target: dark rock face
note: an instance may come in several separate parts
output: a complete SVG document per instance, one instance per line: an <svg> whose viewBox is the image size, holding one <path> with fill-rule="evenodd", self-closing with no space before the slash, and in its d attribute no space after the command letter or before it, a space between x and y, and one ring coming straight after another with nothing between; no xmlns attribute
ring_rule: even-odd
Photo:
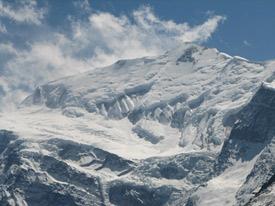
<svg viewBox="0 0 275 206"><path fill-rule="evenodd" d="M57 146L56 148L51 148L51 150L56 151L61 158L61 159L66 160L79 161L83 158L87 158L90 160L81 164L81 166L86 167L94 165L98 167L95 169L99 170L103 168L107 168L114 172L122 172L126 170L129 170L135 167L135 163L129 160L127 160L116 155L94 147L90 145L86 145L67 140L55 139L53 139L48 142Z"/></svg>
<svg viewBox="0 0 275 206"><path fill-rule="evenodd" d="M129 172L136 166L131 160L126 160L116 155L88 145L79 144L75 142L61 139L53 139L39 142L40 148L49 153L46 155L34 149L29 150L29 148L35 141L19 139L12 132L4 131L0 131L1 144L0 171L0 201L1 205L9 205L9 202L13 202L16 204L27 204L31 206L41 205L42 206L52 205L56 206L65 205L73 206L92 205L101 205L105 203L102 186L102 180L98 177L82 171L67 162L71 162L84 168L92 166L91 170L97 171L102 169L107 168L116 175L119 176ZM88 158L89 162L80 163L83 157Z"/></svg>
<svg viewBox="0 0 275 206"><path fill-rule="evenodd" d="M160 178L180 180L186 179L185 180L193 184L198 184L202 183L206 181L211 177L213 165L215 160L215 158L207 154L203 153L196 153L192 154L181 154L174 156L163 158L152 158L148 159L141 163L141 166L137 167L134 172L142 175Z"/></svg>
<svg viewBox="0 0 275 206"><path fill-rule="evenodd" d="M128 118L130 121L131 122L134 124L136 124L143 116L144 118L145 112L145 111L143 107L136 109L132 112L129 114Z"/></svg>
<svg viewBox="0 0 275 206"><path fill-rule="evenodd" d="M131 130L135 133L141 138L146 139L144 140L148 141L153 144L156 144L164 138L162 137L156 137L155 135L148 131L144 129L138 125L138 126L135 127Z"/></svg>
<svg viewBox="0 0 275 206"><path fill-rule="evenodd" d="M28 189L25 190L25 197L26 202L30 205L37 206L41 205L43 206L50 205L57 206L62 205L75 206L79 206L75 202L74 198L69 194L64 194L52 191L52 188L44 184L38 183L32 183L28 185Z"/></svg>
<svg viewBox="0 0 275 206"><path fill-rule="evenodd" d="M180 200L179 191L172 186L165 185L156 187L149 182L143 182L139 184L131 182L129 178L124 178L124 175L130 175L135 178L142 180L146 177L164 178L168 180L172 179L181 181L185 180L191 184L198 185L208 180L211 176L214 161L214 157L208 155L203 153L185 154L162 158L152 158L139 162L134 162L122 158L113 154L89 145L80 144L72 141L61 139L53 139L37 142L30 140L18 139L13 133L6 131L1 131L0 134L3 139L1 146L3 147L0 162L0 201L1 205L8 205L10 201L19 204L27 204L31 206L64 205L74 206L107 205L110 203L120 206L127 205L138 205L154 206L172 204L177 201L183 204L185 200ZM112 175L123 179L107 181L99 176L93 174L107 169L109 175ZM37 150L31 145L39 143L39 149ZM173 194L179 194L176 199ZM41 150L47 151L44 155ZM84 172L85 169L93 172Z"/></svg>
<svg viewBox="0 0 275 206"><path fill-rule="evenodd" d="M219 171L220 170L224 169L231 165L230 159L246 161L249 161L262 151L271 141L275 134L275 91L264 87L261 87L254 96L248 105L243 108L237 115L237 120L234 125L231 132L230 136L225 142L219 157L216 165Z"/></svg>
<svg viewBox="0 0 275 206"><path fill-rule="evenodd" d="M40 161L41 161L41 165L40 166L42 170L47 172L50 175L57 180L71 184L85 189L88 191L93 192L97 191L97 193L99 193L98 189L98 185L97 178L78 171L74 169L64 162L58 160L53 157L47 156L43 156Z"/></svg>
<svg viewBox="0 0 275 206"><path fill-rule="evenodd" d="M241 206L243 204L248 202L250 202L265 193L271 188L274 183L275 179L275 144L274 139L261 153L257 159L255 163L253 168L250 173L247 177L246 180L239 190L236 196L236 198Z"/></svg>
<svg viewBox="0 0 275 206"><path fill-rule="evenodd" d="M16 135L15 136L12 132L4 130L0 130L0 155L7 147L7 146L11 141L16 139L17 138Z"/></svg>
<svg viewBox="0 0 275 206"><path fill-rule="evenodd" d="M262 86L257 92L252 99L237 115L237 120L234 125L229 137L225 142L215 166L216 173L220 173L224 170L229 167L237 161L252 161L255 157L257 159L251 172L247 177L245 182L239 190L236 196L239 205L243 205L247 203L252 199L258 196L273 184L275 171L275 126L275 91L272 89L265 86Z"/></svg>
<svg viewBox="0 0 275 206"><path fill-rule="evenodd" d="M165 204L168 200L172 192L171 188L165 186L157 188L149 188L145 186L136 185L124 183L125 184L117 184L113 186L110 187L109 192L109 196L110 202L116 205L121 206L130 206L128 205L135 206L161 206Z"/></svg>
<svg viewBox="0 0 275 206"><path fill-rule="evenodd" d="M20 204L27 204L31 206L43 206L52 205L56 206L61 205L101 205L102 200L102 196L100 188L100 180L97 178L77 170L61 160L59 160L52 156L43 155L35 151L27 151L30 143L16 138L14 134L5 131L1 131L1 137L14 140L6 145L6 148L2 154L0 160L0 201L1 205L8 205L12 202L17 205ZM32 165L38 165L35 167Z"/></svg>
<svg viewBox="0 0 275 206"><path fill-rule="evenodd" d="M274 183L260 193L255 195L256 196L252 197L246 205L249 206L260 206L265 205L270 206L274 205L275 199L274 190L275 192L275 185Z"/></svg>
<svg viewBox="0 0 275 206"><path fill-rule="evenodd" d="M186 111L187 110L182 108L176 111L175 112L172 116L171 127L176 128L182 128L183 126L184 118Z"/></svg>
<svg viewBox="0 0 275 206"><path fill-rule="evenodd" d="M198 51L196 47L191 47L187 49L186 49L185 53L177 59L177 64L179 64L181 62L193 62L194 64L195 60L193 56L192 57L193 53L194 53Z"/></svg>

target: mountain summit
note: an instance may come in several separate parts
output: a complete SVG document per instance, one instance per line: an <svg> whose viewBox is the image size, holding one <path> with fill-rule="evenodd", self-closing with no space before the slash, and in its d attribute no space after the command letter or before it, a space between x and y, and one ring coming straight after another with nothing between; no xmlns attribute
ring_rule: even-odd
<svg viewBox="0 0 275 206"><path fill-rule="evenodd" d="M159 205L212 205L266 205L274 203L275 145L274 147L275 99L274 69L264 62L253 62L237 56L233 57L211 48L207 48L193 44L183 44L179 48L167 52L161 56L119 61L105 68L100 68L81 74L60 79L37 87L34 92L23 101L16 112L1 114L0 151L0 205L28 205L32 206L61 205L115 205L120 206Z"/></svg>

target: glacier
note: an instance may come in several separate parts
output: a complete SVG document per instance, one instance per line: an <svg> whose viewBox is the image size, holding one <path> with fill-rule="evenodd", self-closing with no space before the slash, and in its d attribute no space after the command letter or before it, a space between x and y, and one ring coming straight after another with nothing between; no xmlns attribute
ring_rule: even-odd
<svg viewBox="0 0 275 206"><path fill-rule="evenodd" d="M30 206L63 205L115 205L119 206L160 205L212 206L219 205L275 205L275 199L275 141L274 137L275 109L275 70L272 62L255 62L236 56L231 56L212 48L208 48L191 43L186 43L160 56L126 60L120 60L112 65L56 80L39 86L14 111L0 112L0 205L26 205Z"/></svg>

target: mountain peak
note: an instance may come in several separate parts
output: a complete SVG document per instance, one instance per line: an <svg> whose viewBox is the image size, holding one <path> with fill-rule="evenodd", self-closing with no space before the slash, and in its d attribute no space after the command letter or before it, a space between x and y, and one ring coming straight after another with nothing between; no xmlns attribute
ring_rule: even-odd
<svg viewBox="0 0 275 206"><path fill-rule="evenodd" d="M34 171L31 180L24 169L16 171L21 180L16 183L28 198L30 185L43 185L43 189L39 190L41 194L54 194L62 201L64 191L68 193L72 202L81 202L81 205L90 205L93 199L96 205L104 204L125 205L143 205L140 201L149 205L185 204L210 205L242 205L252 200L258 201L252 194L268 194L272 188L271 161L263 165L265 155L272 158L273 153L268 149L274 147L270 141L258 142L263 139L271 140L273 119L274 79L274 71L264 64L254 63L238 57L232 57L213 49L191 44L184 44L160 56L118 61L112 65L54 81L37 87L33 94L24 100L20 109L15 113L5 114L5 118L0 118L0 124L15 133L0 132L0 137L6 140L0 148L7 148L2 157L7 172L17 165L25 165L28 171ZM74 187L62 188L61 181ZM10 156L18 158L8 164ZM225 185L223 190L219 190L221 182ZM9 194L9 189L5 188L3 194ZM20 199L24 199L23 195L15 193ZM261 174L264 170L269 171L268 175ZM260 123L270 121L265 127ZM34 161L35 168L28 163ZM58 187L63 193L56 193ZM45 179L40 174L46 174ZM5 180L11 177L6 175ZM234 180L236 184L230 185ZM256 187L251 186L251 181Z"/></svg>
<svg viewBox="0 0 275 206"><path fill-rule="evenodd" d="M62 110L63 114L71 116L82 116L87 112L101 115L108 119L125 119L138 128L142 122L147 120L175 128L182 133L182 138L178 140L180 146L194 149L198 148L202 149L218 150L226 135L219 130L213 132L209 136L208 131L214 124L218 124L222 127L223 117L229 110L237 108L244 104L257 89L262 79L270 74L263 66L235 57L234 58L219 52L215 49L211 49L193 44L185 44L158 57L148 57L130 60L121 60L110 66L98 69L78 75L51 82L37 88L33 94L24 100L23 105L45 105L49 108L58 108ZM196 127L197 121L205 121L203 124L206 130L200 130L191 134L187 126ZM152 136L152 132L141 129L134 129L138 135ZM188 141L183 137L190 136Z"/></svg>

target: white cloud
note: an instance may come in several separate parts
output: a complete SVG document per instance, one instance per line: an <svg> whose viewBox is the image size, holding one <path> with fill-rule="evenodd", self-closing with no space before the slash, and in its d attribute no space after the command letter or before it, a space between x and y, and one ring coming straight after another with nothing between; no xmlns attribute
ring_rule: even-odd
<svg viewBox="0 0 275 206"><path fill-rule="evenodd" d="M244 40L243 43L244 45L249 47L250 45L251 47L251 43L246 40Z"/></svg>
<svg viewBox="0 0 275 206"><path fill-rule="evenodd" d="M65 76L75 74L75 73L87 70L88 66L85 61L79 60L65 54L59 47L52 42L46 42L42 43L36 43L32 45L30 50L26 51L17 50L14 58L6 64L6 68L9 72L9 78L15 82L20 82L21 85L25 83L24 90L30 90L34 87L46 81L51 80Z"/></svg>
<svg viewBox="0 0 275 206"><path fill-rule="evenodd" d="M11 43L0 43L0 54L6 53L7 54L15 54L17 53L16 50Z"/></svg>
<svg viewBox="0 0 275 206"><path fill-rule="evenodd" d="M97 67L108 65L120 59L141 57L161 54L168 50L173 48L184 42L203 42L210 38L217 27L225 18L221 16L212 16L205 22L200 25L191 26L187 23L176 23L172 21L161 20L155 15L149 7L144 7L133 12L132 17L122 16L115 16L109 13L92 13L86 21L80 20L71 22L72 28L72 34L68 35L49 31L50 35L52 36L51 40L35 42L30 45L29 49L19 49L15 46L11 44L0 44L0 53L5 52L9 54L9 58L3 64L0 57L0 65L4 65L5 71L4 81L0 74L0 84L7 94L2 100L2 104L5 102L20 102L24 96L39 84L65 76L81 72ZM40 23L40 17L33 19L20 16L22 17L13 17L21 20ZM9 16L16 16L11 11ZM4 7L9 9L5 12L12 10L8 7Z"/></svg>
<svg viewBox="0 0 275 206"><path fill-rule="evenodd" d="M0 16L8 18L16 22L21 23L25 23L39 25L41 24L41 20L43 19L45 11L45 9L39 9L38 10L36 1L32 0L27 0L29 1L21 1L21 3L18 3L18 4L17 8L8 4L4 4L1 0L0 3Z"/></svg>
<svg viewBox="0 0 275 206"><path fill-rule="evenodd" d="M226 18L222 16L213 16L201 25L191 26L187 23L176 23L172 21L167 21L159 19L148 6L141 9L134 11L131 19L125 16L116 17L109 13L102 13L92 14L89 18L89 22L73 22L73 32L72 47L73 53L81 55L81 54L88 55L92 58L94 66L100 66L109 64L120 58L134 58L151 55L157 55L178 45L185 42L203 42L209 39L221 21L222 22Z"/></svg>
<svg viewBox="0 0 275 206"><path fill-rule="evenodd" d="M90 0L76 0L78 1L74 1L73 3L76 8L79 8L84 10L85 11L90 11L91 9L90 4Z"/></svg>
<svg viewBox="0 0 275 206"><path fill-rule="evenodd" d="M222 16L213 16L201 25L197 26L194 27L183 33L181 37L180 37L183 41L187 41L191 42L195 41L199 42L203 42L209 39L214 31L216 30L220 22L224 21L226 18Z"/></svg>
<svg viewBox="0 0 275 206"><path fill-rule="evenodd" d="M67 55L62 51L60 50L59 46L55 44L57 42L44 42L42 43L36 43L31 46L30 50L20 50L16 49L10 44L0 44L0 53L5 52L6 56L9 55L9 61L5 65L5 71L3 71L4 75L1 76L1 70L0 73L0 89L5 91L5 96L0 98L0 105L7 110L7 107L12 108L16 105L12 105L20 102L37 86L47 81L56 79L65 76L74 74L78 72L85 71L89 66L83 60L79 60Z"/></svg>
<svg viewBox="0 0 275 206"><path fill-rule="evenodd" d="M5 25L0 22L0 33L7 33L7 29L6 29Z"/></svg>

